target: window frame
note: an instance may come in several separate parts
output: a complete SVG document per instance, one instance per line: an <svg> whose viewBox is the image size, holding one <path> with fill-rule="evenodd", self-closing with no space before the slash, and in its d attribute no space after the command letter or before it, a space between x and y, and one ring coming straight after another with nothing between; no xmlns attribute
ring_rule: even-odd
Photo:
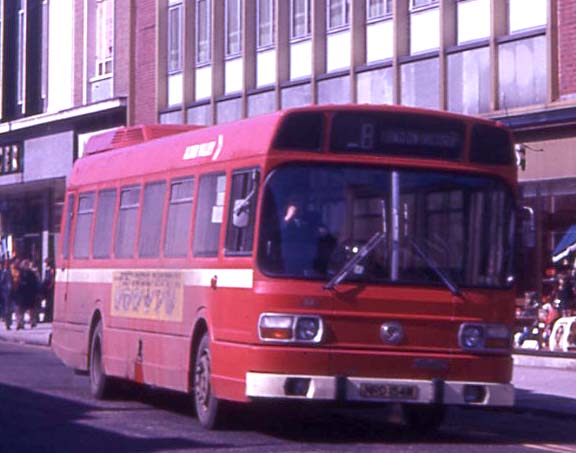
<svg viewBox="0 0 576 453"><path fill-rule="evenodd" d="M162 248L163 256L169 258L184 258L188 255L192 238L193 226L194 203L196 199L197 187L196 188L197 178L191 175L173 179L169 181L169 186L167 191L166 214L166 218ZM184 218L187 222L187 227L183 231L187 232L185 240L180 241L183 245L182 250L178 250L179 253L169 253L168 247L169 243L168 241L171 222L171 217L172 207L185 205L189 203L189 211ZM189 197L173 199L173 189L178 184L187 183L188 181L191 186L191 193ZM181 228L176 228L174 232L179 232Z"/></svg>
<svg viewBox="0 0 576 453"><path fill-rule="evenodd" d="M326 24L328 32L332 32L346 29L350 27L351 15L351 4L350 0L327 0L326 5ZM333 23L333 9L337 11L340 10L338 15L334 17L341 17L342 21L339 23Z"/></svg>
<svg viewBox="0 0 576 453"><path fill-rule="evenodd" d="M183 54L182 56L183 46L183 5L180 1L179 3L170 4L168 7L167 18L167 73L170 75L182 72Z"/></svg>
<svg viewBox="0 0 576 453"><path fill-rule="evenodd" d="M161 180L151 181L144 184L142 188L141 201L141 210L138 222L138 258L150 259L159 258L161 252L163 228L164 224L164 214L166 206L166 196L167 180ZM158 213L153 202L158 200L147 197L155 195L152 193L155 188L160 188L161 192L161 208ZM157 241L151 246L148 240L151 232L153 237L157 233ZM156 215L152 214L150 219L151 211L155 211Z"/></svg>
<svg viewBox="0 0 576 453"><path fill-rule="evenodd" d="M261 181L261 170L259 166L246 168L237 169L232 172L228 198L228 213L224 251L225 256L251 256L254 252L254 244L257 203ZM235 201L245 199L251 196L249 211L248 225L243 228L236 227L233 223L235 205Z"/></svg>
<svg viewBox="0 0 576 453"><path fill-rule="evenodd" d="M78 193L78 202L76 210L76 220L74 226L72 249L72 255L73 259L89 259L91 255L92 233L96 209L96 191L87 191ZM82 206L84 200L90 200L89 206L85 207ZM87 225L84 225L84 220L88 221ZM78 242L81 238L84 242L82 243ZM83 230L78 230L80 226Z"/></svg>
<svg viewBox="0 0 576 453"><path fill-rule="evenodd" d="M114 257L118 259L130 259L134 258L136 250L140 210L142 202L142 194L143 192L141 184L130 184L121 187L119 191L119 197L116 217L114 239ZM124 232L125 228L120 230L119 226L124 217L122 213L130 210L136 210L133 229L131 228L132 233L131 244L131 249L129 254L119 253L120 252L124 252L124 237L130 234ZM138 192L137 202L123 207L123 193L136 189ZM122 243L120 240L119 234L122 234Z"/></svg>
<svg viewBox="0 0 576 453"><path fill-rule="evenodd" d="M192 255L196 258L215 258L219 255L224 219L224 211L226 204L226 188L228 177L227 173L223 171L218 171L203 174L198 177L198 182L195 206L194 209L194 229L192 249ZM216 236L211 236L217 229L217 234L216 247L211 249L206 248L207 237L213 240ZM221 208L221 217L220 222L212 222L215 213L214 208ZM211 196L203 192L209 189L215 189L216 191L212 198L205 198ZM219 178L223 178L223 190L219 191ZM208 181L211 177L215 179L213 188ZM219 225L211 231L211 227L210 223ZM204 181L206 181L206 186L202 186ZM213 204L211 206L208 204L211 200ZM208 207L211 208L208 216ZM209 218L211 222L206 222Z"/></svg>
<svg viewBox="0 0 576 453"><path fill-rule="evenodd" d="M392 9L392 0L366 0L366 18L367 22L377 21L384 18L391 16L393 12ZM375 3L376 9L381 5L382 9L382 12L378 12L374 14L371 14L371 3Z"/></svg>
<svg viewBox="0 0 576 453"><path fill-rule="evenodd" d="M312 13L311 6L312 0L291 0L290 9L290 37L291 41L301 40L310 38L312 33ZM299 2L302 2L303 10L301 14L302 18L302 27L304 31L300 34L296 34L297 26L297 22L296 9L295 5Z"/></svg>
<svg viewBox="0 0 576 453"><path fill-rule="evenodd" d="M439 0L411 0L410 5L410 9L411 11L415 11L419 10L433 7L437 7L439 4Z"/></svg>
<svg viewBox="0 0 576 453"><path fill-rule="evenodd" d="M243 0L225 0L225 7L224 17L225 25L225 58L232 58L240 56L243 51ZM238 13L234 17L230 17L233 12L231 7L233 4Z"/></svg>
<svg viewBox="0 0 576 453"><path fill-rule="evenodd" d="M195 25L195 33L196 41L195 45L196 49L196 65L202 65L209 64L211 61L211 36L212 32L211 15L211 0L197 0L196 4ZM205 14L201 15L201 5L205 4ZM205 32L206 35L205 40L201 35ZM205 51L200 48L203 46L207 47Z"/></svg>
<svg viewBox="0 0 576 453"><path fill-rule="evenodd" d="M257 11L256 15L257 19L257 48L259 49L273 47L276 42L276 4L275 0L257 0ZM268 13L268 17L265 17L266 21L263 20L263 16L261 14L263 11ZM263 4L267 5L267 9L262 7Z"/></svg>
<svg viewBox="0 0 576 453"><path fill-rule="evenodd" d="M76 205L76 192L68 192L67 196L65 214L65 219L63 235L62 250L62 255L63 259L67 260L71 258L72 246L71 242L72 240L73 222L74 224Z"/></svg>
<svg viewBox="0 0 576 453"><path fill-rule="evenodd" d="M94 233L92 236L92 255L93 259L108 259L111 257L114 243L115 235L114 229L119 200L117 188L105 188L98 191L96 199L96 204L94 224ZM99 232L101 230L99 221L103 213L101 209L106 205L101 198L108 194L113 194L113 201L111 209L111 216L109 220L105 219L110 222L107 229L103 229L105 233L109 233L109 237L101 236L108 241L107 247L102 247L97 244L97 239L100 239ZM101 249L107 248L107 254L100 253Z"/></svg>
<svg viewBox="0 0 576 453"><path fill-rule="evenodd" d="M94 74L95 78L102 78L111 77L113 72L114 46L114 0L96 0L96 8L94 52Z"/></svg>

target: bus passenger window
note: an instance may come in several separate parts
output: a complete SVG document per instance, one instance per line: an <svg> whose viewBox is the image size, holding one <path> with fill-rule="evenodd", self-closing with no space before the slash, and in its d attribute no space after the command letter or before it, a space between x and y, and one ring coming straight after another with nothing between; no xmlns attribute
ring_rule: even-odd
<svg viewBox="0 0 576 453"><path fill-rule="evenodd" d="M259 173L258 169L248 169L234 172L232 179L231 192L226 239L225 251L226 255L250 255L253 247L255 211L258 191Z"/></svg>
<svg viewBox="0 0 576 453"><path fill-rule="evenodd" d="M211 174L200 177L194 234L193 248L194 256L208 257L211 256L217 256L218 252L220 234L223 217L226 178L224 174Z"/></svg>
<svg viewBox="0 0 576 453"><path fill-rule="evenodd" d="M145 185L143 197L143 209L140 223L139 242L139 256L149 258L159 256L163 217L166 188L166 183L164 181L150 183Z"/></svg>
<svg viewBox="0 0 576 453"><path fill-rule="evenodd" d="M164 255L168 257L185 257L188 250L191 226L191 219L194 190L194 178L175 180L171 183L170 192L170 198L168 210L166 228L164 248Z"/></svg>
<svg viewBox="0 0 576 453"><path fill-rule="evenodd" d="M62 252L63 258L68 259L70 251L70 245L71 229L73 220L73 216L75 204L75 198L74 194L69 194L68 199L68 203L66 213L66 221L64 229L64 233L63 244Z"/></svg>
<svg viewBox="0 0 576 453"><path fill-rule="evenodd" d="M115 189L110 190L103 190L98 193L98 202L96 211L95 228L93 242L93 257L98 259L109 258L111 249L113 229L113 225L117 193Z"/></svg>
<svg viewBox="0 0 576 453"><path fill-rule="evenodd" d="M90 238L94 208L95 193L86 193L79 196L78 211L74 239L73 254L74 258L89 258Z"/></svg>
<svg viewBox="0 0 576 453"><path fill-rule="evenodd" d="M120 205L117 224L115 247L115 256L118 258L129 258L133 257L137 223L137 218L139 205L140 187L127 187L122 189L120 197Z"/></svg>

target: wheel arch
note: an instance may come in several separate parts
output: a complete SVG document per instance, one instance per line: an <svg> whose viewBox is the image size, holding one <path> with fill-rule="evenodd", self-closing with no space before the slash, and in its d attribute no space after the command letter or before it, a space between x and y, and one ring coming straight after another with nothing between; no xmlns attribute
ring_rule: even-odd
<svg viewBox="0 0 576 453"><path fill-rule="evenodd" d="M89 330L88 335L87 347L86 362L86 369L89 370L90 364L90 358L92 347L93 335L96 328L99 322L102 322L102 316L101 311L98 309L94 311L94 312L91 318Z"/></svg>
<svg viewBox="0 0 576 453"><path fill-rule="evenodd" d="M198 347L202 338L209 330L208 323L204 317L199 317L195 323L191 339L191 345L189 363L188 390L191 391L193 378L194 368Z"/></svg>

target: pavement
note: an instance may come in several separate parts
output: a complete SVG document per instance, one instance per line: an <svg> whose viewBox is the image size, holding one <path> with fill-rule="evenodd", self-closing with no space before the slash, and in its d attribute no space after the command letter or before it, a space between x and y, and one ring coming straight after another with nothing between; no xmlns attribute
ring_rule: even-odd
<svg viewBox="0 0 576 453"><path fill-rule="evenodd" d="M13 322L11 330L7 330L3 319L0 323L0 341L5 341L23 344L26 344L49 347L51 343L52 328L52 324L44 322L38 324L32 329L29 324L27 322L24 328L17 331Z"/></svg>

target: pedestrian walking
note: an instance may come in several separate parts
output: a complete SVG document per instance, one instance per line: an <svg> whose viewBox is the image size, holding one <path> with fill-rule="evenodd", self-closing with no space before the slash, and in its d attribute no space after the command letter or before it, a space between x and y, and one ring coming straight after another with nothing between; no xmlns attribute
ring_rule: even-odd
<svg viewBox="0 0 576 453"><path fill-rule="evenodd" d="M8 330L10 329L12 317L12 312L14 312L16 316L16 329L23 329L23 309L21 289L21 279L20 264L19 259L15 258L10 262L9 269L9 296L8 296L10 311L6 326Z"/></svg>
<svg viewBox="0 0 576 453"><path fill-rule="evenodd" d="M28 260L23 260L20 269L20 291L22 315L22 328L24 327L23 320L24 313L29 313L30 327L32 328L36 327L38 316L37 317L40 300L40 288L38 276L34 269L32 261Z"/></svg>

